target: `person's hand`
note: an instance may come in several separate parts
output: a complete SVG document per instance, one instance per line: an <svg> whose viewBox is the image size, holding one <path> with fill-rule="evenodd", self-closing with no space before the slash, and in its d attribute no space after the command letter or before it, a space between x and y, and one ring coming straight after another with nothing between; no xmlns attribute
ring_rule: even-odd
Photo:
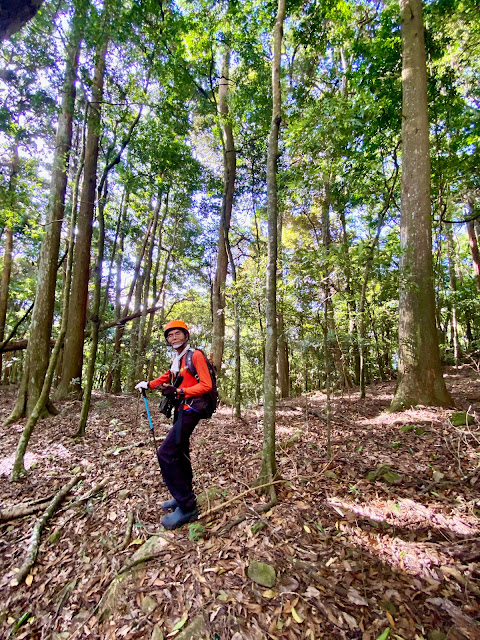
<svg viewBox="0 0 480 640"><path fill-rule="evenodd" d="M164 385L161 392L163 396L176 396L177 392L177 388L175 386L171 385Z"/></svg>
<svg viewBox="0 0 480 640"><path fill-rule="evenodd" d="M149 388L148 382L144 381L140 381L135 387L136 390L140 391L144 389L146 389L145 390Z"/></svg>

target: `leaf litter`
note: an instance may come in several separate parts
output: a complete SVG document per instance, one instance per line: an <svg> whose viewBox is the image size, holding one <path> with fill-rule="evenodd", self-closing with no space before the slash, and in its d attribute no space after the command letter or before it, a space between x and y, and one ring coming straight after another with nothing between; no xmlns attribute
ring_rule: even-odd
<svg viewBox="0 0 480 640"><path fill-rule="evenodd" d="M195 429L191 446L195 487L203 513L243 494L241 498L195 523L170 533L162 530L160 503L168 497L156 460L146 418L136 397L95 393L85 439L74 439L81 404L64 402L58 415L41 422L32 436L26 461L30 474L18 484L7 480L22 424L0 429L3 445L0 461L1 509L51 497L75 475L85 475L44 528L35 564L22 584L15 586L15 572L22 564L34 525L43 511L1 523L0 638L54 639L69 638L182 638L190 630L191 637L234 640L360 638L364 640L442 638L465 640L480 638L480 446L480 397L477 373L467 367L447 371L447 381L459 406L478 418L474 425L455 427L448 421L452 411L418 406L402 413L386 413L394 390L393 383L372 384L364 401L357 392L332 398L332 460L326 457L325 397L319 393L279 401L277 417L277 464L283 482L276 485L279 504L264 514L255 511L264 498L247 491L259 473L262 442L261 410L251 410L239 421L226 407ZM247 577L252 561L269 564L275 569L276 583L267 589ZM4 420L13 406L16 389L4 386L0 403L0 419ZM150 398L159 441L169 428Z"/></svg>

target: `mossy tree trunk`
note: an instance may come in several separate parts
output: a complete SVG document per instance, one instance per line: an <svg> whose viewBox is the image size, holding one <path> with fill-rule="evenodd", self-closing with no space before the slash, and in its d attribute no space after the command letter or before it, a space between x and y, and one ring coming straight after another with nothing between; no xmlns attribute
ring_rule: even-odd
<svg viewBox="0 0 480 640"><path fill-rule="evenodd" d="M96 61L92 89L92 96L89 111L84 170L74 255L74 263L67 329L63 359L62 377L55 396L60 399L72 392L81 395L81 383L83 363L84 336L86 323L92 235L97 183L97 171L105 68L108 39L105 34L103 41L97 47ZM104 19L105 21L108 9L106 5Z"/></svg>
<svg viewBox="0 0 480 640"><path fill-rule="evenodd" d="M9 420L15 420L30 415L36 405L42 389L50 357L50 343L54 310L60 240L65 208L65 199L72 142L73 120L75 105L77 72L80 48L85 22L85 6L82 1L78 5L72 21L69 39L66 50L66 67L62 90L62 105L57 126L49 207L40 251L35 300L30 327L30 335L26 352L23 376L14 410ZM51 402L47 399L45 411L54 411Z"/></svg>

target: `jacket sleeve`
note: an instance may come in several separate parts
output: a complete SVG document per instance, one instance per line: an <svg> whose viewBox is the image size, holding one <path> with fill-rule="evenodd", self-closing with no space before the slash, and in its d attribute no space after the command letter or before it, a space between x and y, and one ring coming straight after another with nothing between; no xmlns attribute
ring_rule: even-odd
<svg viewBox="0 0 480 640"><path fill-rule="evenodd" d="M149 387L150 389L154 389L163 384L169 384L170 382L170 371L167 371L167 372L163 374L158 378L149 382Z"/></svg>
<svg viewBox="0 0 480 640"><path fill-rule="evenodd" d="M213 385L207 363L204 356L201 351L195 350L192 357L192 361L196 369L199 380L196 384L188 387L183 387L186 398L201 396L211 390Z"/></svg>

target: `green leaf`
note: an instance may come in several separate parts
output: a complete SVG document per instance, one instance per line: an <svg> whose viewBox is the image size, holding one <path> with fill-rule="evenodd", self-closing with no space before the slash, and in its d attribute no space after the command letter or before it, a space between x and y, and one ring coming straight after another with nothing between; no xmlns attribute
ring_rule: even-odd
<svg viewBox="0 0 480 640"><path fill-rule="evenodd" d="M169 637L175 634L176 633L184 626L188 619L188 614L186 614L184 618L183 618L178 622L175 625L172 630L168 635L167 637Z"/></svg>
<svg viewBox="0 0 480 640"><path fill-rule="evenodd" d="M390 633L390 627L387 627L382 633L380 636L378 636L376 640L387 640L388 637L389 639Z"/></svg>

